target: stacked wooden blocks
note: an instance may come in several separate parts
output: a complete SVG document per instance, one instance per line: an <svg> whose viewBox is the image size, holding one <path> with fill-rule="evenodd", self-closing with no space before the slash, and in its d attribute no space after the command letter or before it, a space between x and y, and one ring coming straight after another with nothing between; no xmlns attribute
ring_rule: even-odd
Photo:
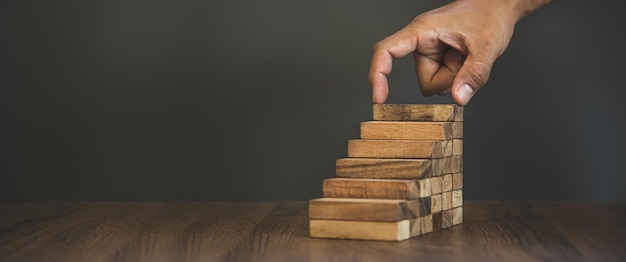
<svg viewBox="0 0 626 262"><path fill-rule="evenodd" d="M310 237L327 238L399 241L463 223L462 196L462 168L463 107L447 104L428 105L414 104L408 105L380 104L373 107L373 121L361 123L361 139L348 141L348 158L338 159L336 163L336 178L324 179L323 184L323 198L311 200L309 205Z"/></svg>

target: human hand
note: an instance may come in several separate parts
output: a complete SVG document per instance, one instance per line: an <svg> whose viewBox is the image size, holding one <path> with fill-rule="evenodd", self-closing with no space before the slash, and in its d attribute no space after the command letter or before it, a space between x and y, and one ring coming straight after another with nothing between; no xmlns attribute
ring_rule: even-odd
<svg viewBox="0 0 626 262"><path fill-rule="evenodd" d="M391 73L393 59L397 59L413 53L416 67L416 72L421 93L426 96L437 94L443 95L451 92L455 102L460 105L466 105L472 97L488 80L493 63L505 50L513 34L515 23L550 0L460 0L422 14L418 16L404 28L377 43L374 49L369 75L374 103L384 103L389 91L387 76Z"/></svg>

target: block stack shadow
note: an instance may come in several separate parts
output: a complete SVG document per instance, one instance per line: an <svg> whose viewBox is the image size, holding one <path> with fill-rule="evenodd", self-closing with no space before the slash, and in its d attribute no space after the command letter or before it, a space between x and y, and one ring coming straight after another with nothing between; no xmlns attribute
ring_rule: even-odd
<svg viewBox="0 0 626 262"><path fill-rule="evenodd" d="M400 241L463 223L462 193L463 179L462 139L463 135L463 107L450 104L380 104L373 107L373 121L361 122L361 139L348 141L348 158L338 159L336 163L336 178L324 179L323 184L323 198L310 200L309 205L309 215L310 237L327 238Z"/></svg>

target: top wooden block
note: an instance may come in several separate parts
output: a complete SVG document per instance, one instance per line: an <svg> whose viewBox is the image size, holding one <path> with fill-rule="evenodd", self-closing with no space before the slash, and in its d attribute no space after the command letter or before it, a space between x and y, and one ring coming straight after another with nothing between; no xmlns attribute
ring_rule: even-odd
<svg viewBox="0 0 626 262"><path fill-rule="evenodd" d="M373 104L373 120L378 121L419 121L442 122L463 122L463 107L453 104Z"/></svg>

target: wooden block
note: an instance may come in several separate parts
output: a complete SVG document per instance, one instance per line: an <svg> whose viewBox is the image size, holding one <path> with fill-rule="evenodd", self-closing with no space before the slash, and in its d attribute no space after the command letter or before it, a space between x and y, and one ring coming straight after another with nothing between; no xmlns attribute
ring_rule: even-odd
<svg viewBox="0 0 626 262"><path fill-rule="evenodd" d="M336 220L363 221L393 222L420 217L431 213L431 198L425 198L414 200L394 200L372 199L355 199L333 198L314 199L309 202L309 219Z"/></svg>
<svg viewBox="0 0 626 262"><path fill-rule="evenodd" d="M373 119L377 121L421 121L438 122L459 121L463 121L463 107L452 104L374 104L373 109Z"/></svg>
<svg viewBox="0 0 626 262"><path fill-rule="evenodd" d="M456 139L459 138L463 138L463 122L453 122L452 125L452 137Z"/></svg>
<svg viewBox="0 0 626 262"><path fill-rule="evenodd" d="M401 241L408 239L411 235L411 225L409 220L393 222L350 221L332 220L319 220L311 219L309 222L310 236L316 238L356 239L361 240Z"/></svg>
<svg viewBox="0 0 626 262"><path fill-rule="evenodd" d="M458 207L453 209L452 210L452 225L458 225L463 223L463 209L462 207Z"/></svg>
<svg viewBox="0 0 626 262"><path fill-rule="evenodd" d="M448 174L441 177L442 179L441 185L442 187L441 192L447 192L452 191L453 187L453 178L452 174Z"/></svg>
<svg viewBox="0 0 626 262"><path fill-rule="evenodd" d="M442 220L441 225L442 223L442 228L447 228L453 225L453 214L452 210L445 210L441 212L442 216Z"/></svg>
<svg viewBox="0 0 626 262"><path fill-rule="evenodd" d="M431 193L430 190L431 188L429 179L411 180L383 179L362 179L340 178L332 178L323 180L323 198L350 198L373 199L404 199L409 200L421 198L430 197Z"/></svg>
<svg viewBox="0 0 626 262"><path fill-rule="evenodd" d="M443 153L443 157L445 157L452 156L454 151L453 152L453 147L454 145L453 140L444 140L443 142L442 140Z"/></svg>
<svg viewBox="0 0 626 262"><path fill-rule="evenodd" d="M433 227L432 225L433 231L437 231L442 229L442 213L440 212L436 213L433 213L432 215Z"/></svg>
<svg viewBox="0 0 626 262"><path fill-rule="evenodd" d="M452 177L452 181L453 187L452 185L453 190L459 190L463 188L463 173L454 173Z"/></svg>
<svg viewBox="0 0 626 262"><path fill-rule="evenodd" d="M463 205L463 201L462 190L456 190L451 192L452 194L452 208L460 207Z"/></svg>
<svg viewBox="0 0 626 262"><path fill-rule="evenodd" d="M445 157L441 159L441 169L442 169L441 173L442 175L455 173L462 172L463 170L463 160L462 156L452 156L448 157Z"/></svg>
<svg viewBox="0 0 626 262"><path fill-rule="evenodd" d="M397 158L404 159L437 158L442 158L444 155L443 141L408 140L348 140L348 158L381 158L395 159Z"/></svg>
<svg viewBox="0 0 626 262"><path fill-rule="evenodd" d="M464 171L463 170L463 157L461 156L453 156L451 157L452 161L452 173L456 173Z"/></svg>
<svg viewBox="0 0 626 262"><path fill-rule="evenodd" d="M460 156L452 156L453 162L454 167L453 172L458 173L463 171L463 157L462 155Z"/></svg>
<svg viewBox="0 0 626 262"><path fill-rule="evenodd" d="M442 191L443 193L442 189L443 177L441 176L437 176L439 177L432 177L430 178L431 190L431 195L440 194Z"/></svg>
<svg viewBox="0 0 626 262"><path fill-rule="evenodd" d="M443 175L452 173L453 167L453 162L452 157L445 157L441 159L441 167L442 169L441 174Z"/></svg>
<svg viewBox="0 0 626 262"><path fill-rule="evenodd" d="M361 139L381 139L404 140L451 140L453 136L452 124L462 124L462 122L409 122L387 121L370 121L361 123Z"/></svg>
<svg viewBox="0 0 626 262"><path fill-rule="evenodd" d="M433 232L433 218L431 214L425 216L410 220L411 232L410 234L412 238L413 237L426 234L432 232Z"/></svg>
<svg viewBox="0 0 626 262"><path fill-rule="evenodd" d="M461 139L452 139L453 143L452 150L453 150L452 155L453 155L457 156L462 155L463 151L463 140Z"/></svg>
<svg viewBox="0 0 626 262"><path fill-rule="evenodd" d="M442 194L435 194L437 195L432 195L430 199L431 199L431 207L430 209L431 213L437 213L442 211L443 210L442 205L443 204L442 199Z"/></svg>
<svg viewBox="0 0 626 262"><path fill-rule="evenodd" d="M453 121L458 122L463 122L464 118L464 107L460 106L457 106L455 109L455 116L453 120Z"/></svg>
<svg viewBox="0 0 626 262"><path fill-rule="evenodd" d="M344 158L336 161L336 177L359 178L374 178L397 179L416 179L427 178L436 175L440 175L441 171L441 159L386 159L364 158Z"/></svg>
<svg viewBox="0 0 626 262"><path fill-rule="evenodd" d="M442 195L442 209L445 210L443 211L452 209L452 192L450 191L448 192L443 192Z"/></svg>

